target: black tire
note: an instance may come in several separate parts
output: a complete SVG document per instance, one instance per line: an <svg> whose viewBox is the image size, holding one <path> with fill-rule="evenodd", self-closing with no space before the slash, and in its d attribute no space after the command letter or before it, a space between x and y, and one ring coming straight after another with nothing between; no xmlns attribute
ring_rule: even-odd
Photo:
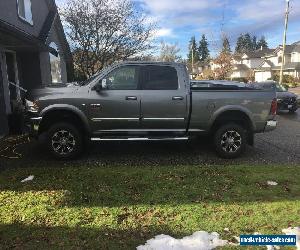
<svg viewBox="0 0 300 250"><path fill-rule="evenodd" d="M245 151L247 143L247 133L243 127L237 124L233 123L229 123L222 126L217 129L214 135L214 143L215 149L218 155L223 158L230 159L236 158L242 154Z"/></svg>
<svg viewBox="0 0 300 250"><path fill-rule="evenodd" d="M77 128L71 124L63 122L57 123L51 126L47 133L47 145L51 153L54 157L58 159L65 160L73 159L81 153L83 149L83 137Z"/></svg>

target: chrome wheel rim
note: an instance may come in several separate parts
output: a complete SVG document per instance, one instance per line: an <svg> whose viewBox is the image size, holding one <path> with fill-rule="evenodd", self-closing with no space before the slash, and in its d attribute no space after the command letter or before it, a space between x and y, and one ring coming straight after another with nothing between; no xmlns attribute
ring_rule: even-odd
<svg viewBox="0 0 300 250"><path fill-rule="evenodd" d="M242 143L242 138L240 134L236 131L232 130L228 131L227 131L222 135L221 142L221 146L224 151L230 153L234 153L238 151L241 147Z"/></svg>
<svg viewBox="0 0 300 250"><path fill-rule="evenodd" d="M53 135L51 140L52 144L52 147L55 152L61 155L64 155L72 153L74 151L76 143L74 136L69 131L65 130L59 130Z"/></svg>

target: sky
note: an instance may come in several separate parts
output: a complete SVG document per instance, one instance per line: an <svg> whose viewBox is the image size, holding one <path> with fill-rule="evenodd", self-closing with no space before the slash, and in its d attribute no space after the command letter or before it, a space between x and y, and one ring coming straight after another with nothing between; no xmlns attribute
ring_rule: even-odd
<svg viewBox="0 0 300 250"><path fill-rule="evenodd" d="M252 35L259 37L263 35L265 36L270 48L274 48L282 44L284 24L284 17L286 0L132 0L136 3L136 8L145 12L156 24L157 28L155 33L155 37L157 42L163 41L167 43L178 44L181 50L180 54L185 58L188 52L188 43L191 37L195 35L197 42L204 33L208 39L210 51L212 55L216 54L220 48L220 40L222 32L228 36L231 44L232 50L234 50L236 40L239 34L248 32ZM290 7L289 24L287 36L287 43L289 44L300 40L300 0L290 0ZM58 8L67 0L56 0Z"/></svg>

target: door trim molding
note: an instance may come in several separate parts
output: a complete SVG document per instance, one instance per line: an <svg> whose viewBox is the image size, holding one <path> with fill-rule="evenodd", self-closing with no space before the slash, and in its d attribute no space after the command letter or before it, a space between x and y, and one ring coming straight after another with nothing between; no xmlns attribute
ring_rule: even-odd
<svg viewBox="0 0 300 250"><path fill-rule="evenodd" d="M138 121L141 119L137 118L92 118L91 120L95 122L100 122L104 120L104 121L106 120L110 120L108 121L113 120L120 120L124 121L122 120L133 121Z"/></svg>
<svg viewBox="0 0 300 250"><path fill-rule="evenodd" d="M144 137L134 138L135 137L131 138L105 138L93 137L89 140L94 141L175 141L187 140L190 138L188 137L174 137L156 138L147 138L149 137L142 138Z"/></svg>
<svg viewBox="0 0 300 250"><path fill-rule="evenodd" d="M112 129L110 130L100 130L96 132L184 132L187 130L183 129Z"/></svg>
<svg viewBox="0 0 300 250"><path fill-rule="evenodd" d="M142 120L149 121L161 121L159 120L166 121L173 121L171 120L178 121L183 121L186 119L184 118L142 118Z"/></svg>

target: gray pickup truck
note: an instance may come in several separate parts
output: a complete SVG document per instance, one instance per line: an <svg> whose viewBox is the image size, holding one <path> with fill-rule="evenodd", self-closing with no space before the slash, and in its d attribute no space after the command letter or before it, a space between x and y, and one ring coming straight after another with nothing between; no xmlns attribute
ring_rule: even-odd
<svg viewBox="0 0 300 250"><path fill-rule="evenodd" d="M274 89L261 89L239 85L232 82L213 82L209 81L191 82L185 65L177 63L137 62L122 62L114 65L93 76L92 78L81 84L73 84L63 87L50 87L32 91L26 100L27 112L30 120L31 134L36 137L42 134L46 135L48 148L56 158L66 159L73 158L83 151L87 139L92 141L113 140L186 140L198 135L211 135L216 151L221 157L234 158L238 156L244 151L247 144L253 144L254 133L270 131L276 128L276 95Z"/></svg>

